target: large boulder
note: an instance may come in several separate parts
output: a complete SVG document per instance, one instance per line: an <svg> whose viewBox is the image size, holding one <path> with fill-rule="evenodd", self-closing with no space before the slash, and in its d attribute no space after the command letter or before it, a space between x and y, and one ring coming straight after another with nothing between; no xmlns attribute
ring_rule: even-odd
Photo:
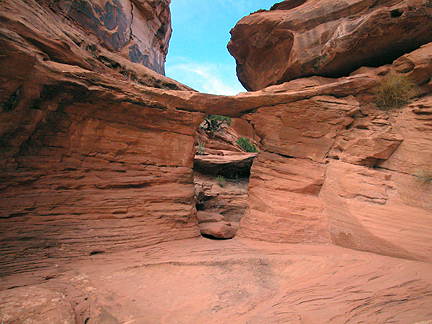
<svg viewBox="0 0 432 324"><path fill-rule="evenodd" d="M235 224L228 222L220 221L222 222L214 222L204 223L200 224L200 229L203 236L215 239L230 239L234 237L238 229L238 224L239 223Z"/></svg>
<svg viewBox="0 0 432 324"><path fill-rule="evenodd" d="M247 90L259 90L271 85L278 84L298 78L316 75L330 77L344 77L362 66L377 66L388 64L402 55L416 49L432 40L432 6L430 1L392 0L379 1L367 0L343 1L324 0L314 1L296 1L288 0L276 5L269 11L259 11L241 19L231 31L231 40L228 45L229 52L236 58L238 78Z"/></svg>

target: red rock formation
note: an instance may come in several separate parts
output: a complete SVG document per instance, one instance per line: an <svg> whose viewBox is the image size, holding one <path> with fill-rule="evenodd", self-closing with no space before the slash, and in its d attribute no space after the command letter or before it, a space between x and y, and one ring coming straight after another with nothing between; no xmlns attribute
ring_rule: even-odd
<svg viewBox="0 0 432 324"><path fill-rule="evenodd" d="M260 11L242 19L231 32L232 37L228 47L231 54L236 58L238 78L247 90L256 90L302 77L316 75L331 77L345 76L362 66L378 66L391 63L400 56L411 51L432 40L431 30L432 26L432 8L427 0L417 1L391 0L383 1L361 0L336 2L331 0L309 1L295 1L289 0L276 5L269 11Z"/></svg>
<svg viewBox="0 0 432 324"><path fill-rule="evenodd" d="M226 179L221 183L216 176L211 176L194 173L196 204L196 206L199 211L212 212L222 214L225 220L231 223L238 223L244 214L247 206L248 188L248 178L232 179Z"/></svg>
<svg viewBox="0 0 432 324"><path fill-rule="evenodd" d="M264 93L280 93L308 91L313 83L315 91L319 89L326 91L311 94L309 99L296 100L291 103L263 107L245 116L253 125L261 141L262 150L252 168L249 188L248 209L240 225L239 236L275 242L308 243L332 243L354 249L419 260L432 260L432 247L428 238L432 236L430 185L422 182L414 176L420 169L430 169L432 165L430 109L431 97L427 95L398 111L382 111L377 109L367 94L371 92L381 75L402 69L423 85L420 91L430 92L430 84L423 83L431 73L432 43L400 58L390 68L367 69L347 78L328 80L314 78L295 81L266 89Z"/></svg>
<svg viewBox="0 0 432 324"><path fill-rule="evenodd" d="M166 100L159 102L151 99L155 96L162 97L154 87L180 89L188 88L104 49L105 44L82 32L76 21L59 19L57 9L41 6L35 1L0 2L0 50L2 86L0 90L0 147L1 186L0 209L0 235L2 239L0 269L2 274L32 269L48 264L53 257L66 259L115 250L147 245L170 239L193 237L200 234L196 223L192 171L196 130L204 117L203 113L185 111ZM72 2L76 6L90 3ZM64 6L66 1L55 5Z"/></svg>
<svg viewBox="0 0 432 324"><path fill-rule="evenodd" d="M62 0L53 2L44 0L38 0L38 2L49 7L54 12L78 24L88 33L95 35L110 51L118 53L135 63L139 63L159 73L164 75L164 64L168 49L168 45L171 34L171 20L169 6L170 0L157 1L153 0L114 0L92 1Z"/></svg>
<svg viewBox="0 0 432 324"><path fill-rule="evenodd" d="M0 179L0 235L2 239L0 269L0 275L26 271L87 255L150 245L163 241L199 236L199 230L195 215L194 189L192 172L196 130L206 114L218 113L239 116L240 112L256 107L256 97L246 98L246 102L234 100L231 106L227 102L233 99L196 93L189 88L107 50L105 44L84 32L76 22L59 18L58 11L41 2L16 0L0 3L0 57L1 63L0 78L3 82L0 91Z"/></svg>
<svg viewBox="0 0 432 324"><path fill-rule="evenodd" d="M236 224L224 221L218 222L200 223L200 231L203 236L215 239L232 239L235 235L238 229L238 223Z"/></svg>
<svg viewBox="0 0 432 324"><path fill-rule="evenodd" d="M251 140L256 138L253 127L248 122L243 119L239 118L233 118L231 122L231 126L235 131L237 134L243 137L251 139Z"/></svg>
<svg viewBox="0 0 432 324"><path fill-rule="evenodd" d="M194 170L201 173L215 176L220 175L235 178L239 176L248 176L250 173L250 168L257 153L243 153L224 151L220 150L218 155L196 155L194 163Z"/></svg>
<svg viewBox="0 0 432 324"><path fill-rule="evenodd" d="M3 84L0 90L0 240L0 289L39 283L42 290L21 289L0 294L0 308L28 297L30 306L46 295L52 302L38 304L42 309L62 306L52 316L79 317L78 323L96 323L141 321L154 322L163 317L166 322L177 323L180 315L192 322L207 320L211 322L279 321L283 323L307 322L410 322L430 319L431 294L432 226L431 184L422 182L413 175L419 170L431 167L432 43L399 58L390 66L360 69L348 76L335 79L313 76L232 97L213 96L197 93L117 54L96 37L87 35L75 22L59 18L58 3L50 10L47 1L0 1L0 78ZM161 242L198 237L192 173L196 132L206 113L247 118L260 141L260 152L253 165L246 216L241 220L239 239L215 244L196 239L154 245ZM373 90L386 75L395 71L407 74L420 86L420 98L396 111L383 112L373 105ZM280 5L298 10L313 2L290 1ZM403 22L422 10L410 9L394 20ZM338 17L344 17L349 9L361 13L363 8L342 6ZM73 312L66 301L55 302L59 291L66 295ZM255 241L316 244L277 245ZM280 36L270 33L269 45ZM278 16L280 9L264 14ZM241 191L236 201L245 201ZM6 275L20 273L19 277Z"/></svg>
<svg viewBox="0 0 432 324"><path fill-rule="evenodd" d="M67 270L61 270L61 275L47 280L41 278L37 288L11 288L14 283L7 278L0 280L0 320L6 323L26 318L30 324L32 319L38 319L37 313L22 313L40 310L45 311L42 324L56 315L70 313L69 302L77 315L76 320L67 323L159 323L162 318L164 323L233 323L237 324L252 323L383 323L387 322L429 324L432 317L431 305L432 301L431 264L381 256L370 253L364 253L330 245L276 244L240 239L214 241L201 238L165 243L140 249L106 255L95 255L79 262L70 263ZM14 284L29 284L30 274L22 274ZM40 273L35 272L36 279Z"/></svg>

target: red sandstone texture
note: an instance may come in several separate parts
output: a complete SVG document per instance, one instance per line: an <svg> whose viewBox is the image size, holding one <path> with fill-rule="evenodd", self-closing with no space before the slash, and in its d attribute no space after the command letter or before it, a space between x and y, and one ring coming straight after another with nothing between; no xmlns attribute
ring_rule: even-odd
<svg viewBox="0 0 432 324"><path fill-rule="evenodd" d="M333 80L315 77L304 79L265 89L264 93L283 93L322 90L306 99L296 100L289 104L264 106L243 118L250 120L261 140L261 151L252 168L249 192L248 209L240 225L240 236L276 242L289 242L332 243L346 247L388 255L431 261L431 247L427 238L431 236L431 199L430 184L423 183L413 175L424 169L429 169L432 163L430 110L431 98L428 94L397 111L385 111L377 110L364 87L369 87L382 75L401 68L403 62L410 62L410 68L403 70L422 85L420 92L429 93L431 85L429 79L423 77L425 73L431 74L430 59L425 59L425 52L432 52L430 43L396 61L393 65L376 69L361 69L349 77ZM407 215L415 215L408 226L403 220L407 220Z"/></svg>
<svg viewBox="0 0 432 324"><path fill-rule="evenodd" d="M43 265L47 258L58 257L67 259L90 254L96 251L117 250L124 246L141 246L171 239L193 237L200 234L196 225L192 169L194 153L195 132L204 117L204 113L181 111L178 106L151 100L155 94L146 95L147 85L159 88L184 89L188 88L105 49L105 42L86 34L71 21L60 17L48 7L44 7L35 2L14 1L0 4L0 47L2 64L0 97L1 105L1 191L0 204L2 247L2 273L11 273Z"/></svg>
<svg viewBox="0 0 432 324"><path fill-rule="evenodd" d="M152 71L112 47L83 21L65 15L64 2L14 0L0 2L0 71L0 93L0 239L0 321L20 323L201 323L387 323L418 323L431 320L432 272L432 183L423 182L414 174L432 168L432 42L412 49L382 67L362 67L345 77L331 78L314 75L232 97L204 95ZM252 166L245 214L235 240L211 242L199 237L193 171L197 131L206 114L218 114L240 118L251 123L260 150ZM383 20L394 33L411 21L428 24L430 1L382 1L371 9L368 1L356 1L353 8L340 1L341 9L337 15L327 11L329 2L285 1L269 13L257 13L251 17L276 16L309 7L313 9L299 16L300 26L311 15L310 24L334 17L318 27L320 35L333 35L336 22L360 22L383 12L391 15ZM374 88L390 73L405 73L419 86L417 98L398 110L380 111L373 102ZM96 9L119 5L119 1L76 2ZM431 33L420 36L407 32L414 44ZM379 39L385 43L394 37L382 32ZM242 191L233 203L246 198ZM257 72L256 81L267 79ZM269 32L263 23L261 35ZM220 213L229 214L229 206ZM203 188L204 193L217 188Z"/></svg>
<svg viewBox="0 0 432 324"><path fill-rule="evenodd" d="M164 75L164 64L168 49L168 45L171 34L171 20L169 6L170 0L157 1L153 0L125 0L91 1L63 0L57 1L37 0L42 6L46 6L52 11L78 25L89 34L94 35L111 51L119 54L133 62L141 64L159 73ZM108 58L106 63L110 63Z"/></svg>
<svg viewBox="0 0 432 324"><path fill-rule="evenodd" d="M75 261L51 273L21 274L19 278L22 285L33 285L25 288L7 289L0 291L0 320L22 323L57 323L52 319L63 318L65 323L202 323L252 323L256 324L309 323L418 323L429 324L428 320L432 318L432 281L430 263L417 262L365 253L330 245L280 244L241 239L213 241L201 238L165 243L145 248L109 254L98 254L81 261ZM37 315L30 310L45 310L44 321L37 321ZM15 278L7 278L0 283L2 289L10 286ZM76 322L71 315L71 308L76 312ZM45 275L47 279L40 277L39 282L35 281L38 276Z"/></svg>
<svg viewBox="0 0 432 324"><path fill-rule="evenodd" d="M311 1L296 1L288 0L276 5L269 11L260 11L241 19L231 31L231 40L228 45L229 52L236 58L238 78L247 90L259 90L271 85L278 84L298 78L316 75L331 77L345 76L362 66L378 66L390 63L402 55L410 52L422 45L432 41L432 8L429 0L418 1L394 0L377 1L371 0L339 1L327 0Z"/></svg>

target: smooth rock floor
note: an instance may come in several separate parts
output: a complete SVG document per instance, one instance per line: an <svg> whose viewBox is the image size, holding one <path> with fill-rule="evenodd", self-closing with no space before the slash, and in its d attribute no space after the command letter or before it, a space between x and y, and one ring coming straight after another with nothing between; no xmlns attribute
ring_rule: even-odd
<svg viewBox="0 0 432 324"><path fill-rule="evenodd" d="M39 291L43 289L62 294L66 305L63 313L70 308L66 301L75 309L78 323L240 323L417 323L432 320L432 264L388 257L346 249L335 246L298 244L294 245L270 243L241 239L217 241L199 238L165 243L149 247L120 253L92 255L71 263L58 265L56 275L46 276L46 271L28 273L2 279L0 297L0 320L7 309L12 317L11 298L23 293L22 288L4 289L20 286ZM23 323L26 317L20 314L22 320L12 323ZM43 323L35 321L27 321L33 323Z"/></svg>

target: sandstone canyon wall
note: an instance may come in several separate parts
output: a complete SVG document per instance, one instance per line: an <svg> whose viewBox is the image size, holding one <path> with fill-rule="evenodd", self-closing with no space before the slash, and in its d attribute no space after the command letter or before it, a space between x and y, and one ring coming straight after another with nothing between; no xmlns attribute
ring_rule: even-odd
<svg viewBox="0 0 432 324"><path fill-rule="evenodd" d="M154 51L150 66L162 70L167 43L154 42L161 37L155 29L161 18L166 19L166 38L169 33L168 3L164 1L121 1L62 1L56 2L17 1L0 2L0 77L2 84L0 91L1 112L0 139L1 193L0 197L1 275L23 271L46 265L54 258L70 259L86 255L152 244L162 241L192 237L200 235L196 225L192 171L196 129L204 117L204 113L184 111L164 100L153 100L152 97L161 98L164 90L156 92L158 88L191 90L182 85L125 58L121 52L133 41L140 51L144 45ZM131 10L141 12L154 27L140 31L152 34L141 39L142 43L129 33L140 25L131 20Z"/></svg>
<svg viewBox="0 0 432 324"><path fill-rule="evenodd" d="M257 133L261 138L261 151L252 167L249 188L248 209L241 222L239 236L273 242L334 244L359 250L400 257L422 260L431 260L432 211L431 198L431 185L420 181L414 174L425 168L430 169L432 162L431 123L430 110L432 99L429 95L398 111L384 112L354 97L364 87L377 85L380 76L369 72L345 78L333 80L327 85L328 79L314 79L302 80L305 93L309 93L308 98L295 100L291 103L267 106L245 116L254 126ZM284 91L299 86L294 83L283 84ZM265 92L277 92L282 90L278 86ZM310 92L310 83L315 83L315 91ZM297 94L303 92L296 89Z"/></svg>
<svg viewBox="0 0 432 324"><path fill-rule="evenodd" d="M239 80L249 89L260 89L269 85L295 79L282 85L269 87L262 91L265 95L295 93L300 96L288 104L274 103L268 106L263 106L243 117L251 122L261 142L261 151L252 168L249 190L248 209L240 225L239 236L273 242L338 244L345 247L387 255L424 260L432 260L432 248L430 241L432 224L431 185L420 181L414 175L422 170L430 170L432 163L431 85L432 55L431 33L416 23L423 20L425 27L432 22L430 1L367 1L333 2L324 1L286 1L274 6L271 11L260 11L242 19L232 31L232 39L227 47L237 59ZM374 90L385 75L403 73L419 85L418 99L399 110L384 111L377 108L373 100ZM351 76L339 78L325 78L320 75L339 76L347 73ZM381 66L363 68L353 71L362 65Z"/></svg>
<svg viewBox="0 0 432 324"><path fill-rule="evenodd" d="M200 94L137 63L129 56L131 43L123 43L128 33L125 20L118 18L118 29L101 17L130 17L126 1L57 1L0 1L0 60L1 64L0 113L0 233L2 238L0 275L25 271L92 254L123 250L198 236L192 174L196 130L207 113L243 118L252 124L260 141L261 151L252 168L247 212L240 225L240 237L277 242L331 244L388 255L421 260L431 260L432 212L430 184L423 184L412 174L425 167L431 167L432 52L430 43L412 49L391 64L376 68L361 68L347 77L327 78L316 76L302 78L258 91L227 97ZM387 73L404 72L420 86L419 98L400 110L386 112L377 109L372 100L372 92ZM411 1L392 1L378 8L391 15L392 5L409 10L388 21L396 23L414 15L424 23L429 20L429 4L418 0L410 10L406 5ZM164 1L134 1L128 4L143 14L147 21L160 21ZM292 6L296 1L286 1L279 9L254 15L274 15ZM333 27L327 30L324 25L316 30L318 38L326 39ZM345 9L338 15L351 22L349 14L353 9ZM104 7L95 23L86 13L98 12ZM145 16L148 8L154 8L153 18ZM374 6L363 18L376 14ZM362 1L354 14L361 16ZM329 7L325 0L312 3ZM151 41L155 47L158 52L161 44ZM275 54L273 62L280 63L280 58ZM265 80L258 72L256 80Z"/></svg>

